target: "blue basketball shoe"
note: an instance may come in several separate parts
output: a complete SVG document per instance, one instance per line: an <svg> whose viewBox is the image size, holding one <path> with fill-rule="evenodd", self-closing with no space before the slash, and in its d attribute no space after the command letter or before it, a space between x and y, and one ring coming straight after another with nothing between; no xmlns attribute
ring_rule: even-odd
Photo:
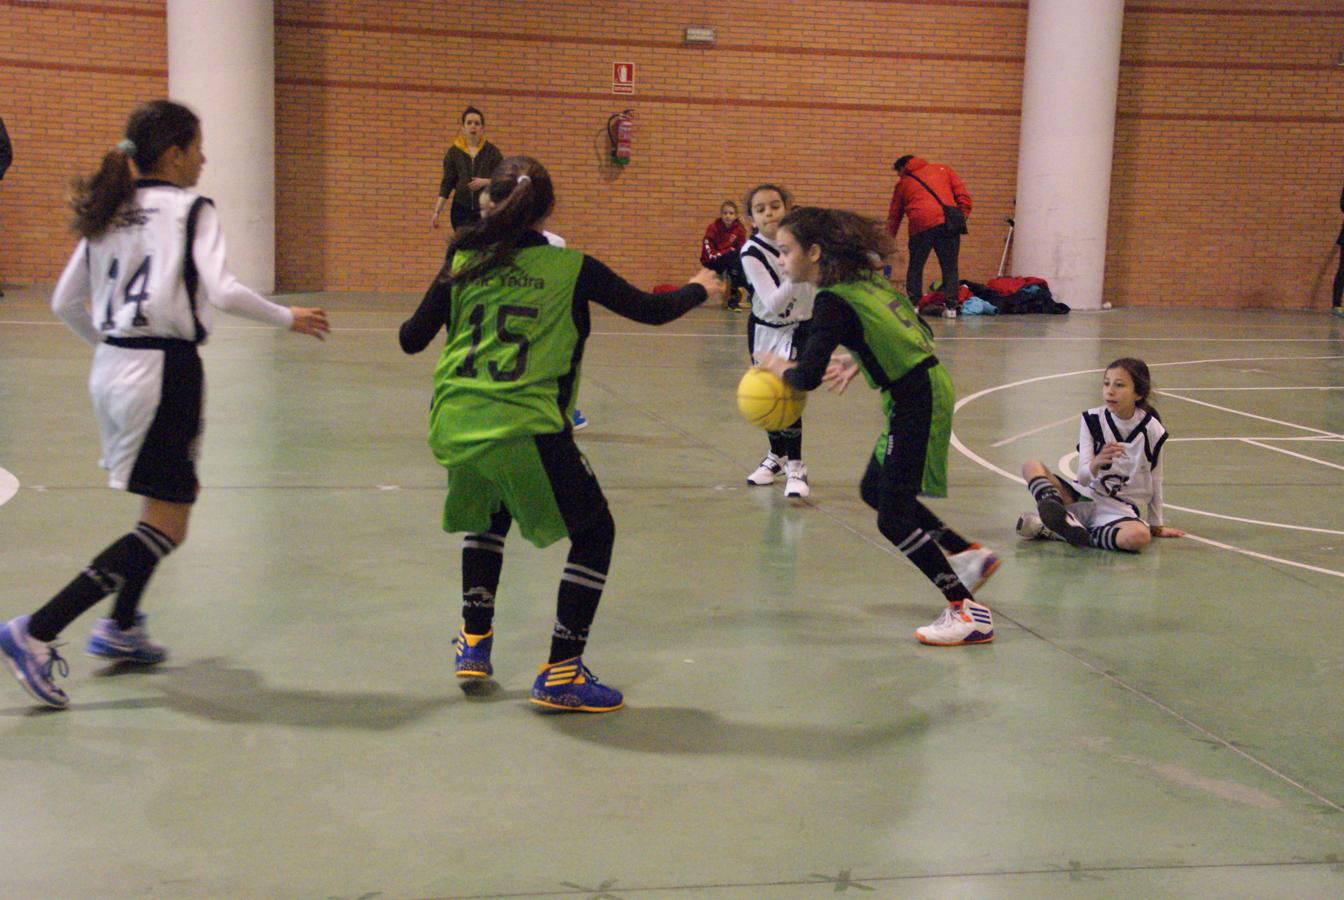
<svg viewBox="0 0 1344 900"><path fill-rule="evenodd" d="M59 709L69 707L69 696L53 682L53 669L63 677L68 677L68 663L56 651L55 645L40 641L30 635L28 631L29 616L22 616L11 620L0 627L0 651L4 656L15 677L28 693L47 706Z"/></svg>
<svg viewBox="0 0 1344 900"><path fill-rule="evenodd" d="M530 702L549 709L567 711L600 713L618 710L624 705L623 696L620 691L600 684L597 679L582 662L581 657L574 657L567 660L546 664L541 667L531 690Z"/></svg>
<svg viewBox="0 0 1344 900"><path fill-rule="evenodd" d="M492 675L493 670L490 658L493 640L493 629L482 635L469 635L462 628L454 641L455 653L455 675L460 678L484 678Z"/></svg>
<svg viewBox="0 0 1344 900"><path fill-rule="evenodd" d="M572 417L572 430L577 431L586 428L590 424L579 408L575 408Z"/></svg>
<svg viewBox="0 0 1344 900"><path fill-rule="evenodd" d="M100 618L89 637L86 646L86 652L91 656L111 661L126 662L142 665L153 665L164 661L168 656L167 648L151 639L144 628L145 614L137 614L132 628L123 631L112 618Z"/></svg>

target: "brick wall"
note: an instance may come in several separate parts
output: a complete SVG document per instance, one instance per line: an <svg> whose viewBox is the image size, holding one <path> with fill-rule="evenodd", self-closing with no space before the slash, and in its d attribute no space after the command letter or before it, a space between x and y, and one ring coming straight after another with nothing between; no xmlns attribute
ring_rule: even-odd
<svg viewBox="0 0 1344 900"><path fill-rule="evenodd" d="M163 94L167 91L166 22L162 0L125 0L103 3L23 2L0 0L0 112L14 147L14 163L0 184L0 283L55 282L74 243L68 227L69 211L64 203L72 176L91 174L119 137L129 110L138 101Z"/></svg>
<svg viewBox="0 0 1344 900"><path fill-rule="evenodd" d="M446 233L428 230L444 153L468 102L486 111L488 136L506 152L529 152L548 164L560 198L551 228L643 286L681 279L696 269L698 241L721 201L766 178L791 186L801 201L885 215L894 157L909 151L955 166L977 200L961 266L968 277L987 277L996 269L1013 198L1026 6L1025 0L741 0L722 9L652 0L495 2L480 16L470 4L361 0L276 0L278 284L285 290L419 290L440 261ZM1321 306L1327 302L1344 134L1344 69L1333 65L1344 44L1344 7L1331 0L1152 0L1126 8L1106 295L1119 305ZM163 3L0 2L0 110L15 140L19 163L0 186L0 281L53 281L70 247L59 200L70 175L91 168L135 102L166 89ZM630 105L637 121L633 163L623 171L603 161L606 117ZM616 60L635 63L637 89L631 98L611 94L611 65ZM708 25L718 33L713 50L683 47L686 25Z"/></svg>

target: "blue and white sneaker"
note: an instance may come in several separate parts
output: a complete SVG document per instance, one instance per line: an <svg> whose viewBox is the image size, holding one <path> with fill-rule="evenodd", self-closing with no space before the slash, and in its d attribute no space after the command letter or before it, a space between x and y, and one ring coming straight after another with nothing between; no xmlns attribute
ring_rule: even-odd
<svg viewBox="0 0 1344 900"><path fill-rule="evenodd" d="M11 620L0 628L0 649L15 677L28 693L46 706L64 710L69 704L68 695L53 682L53 670L67 678L69 670L67 661L56 653L56 644L39 641L28 633L29 616L22 616Z"/></svg>
<svg viewBox="0 0 1344 900"><path fill-rule="evenodd" d="M622 692L600 684L595 676L582 662L581 657L574 657L568 660L542 665L531 691L530 702L549 709L566 711L600 713L618 710L624 705Z"/></svg>
<svg viewBox="0 0 1344 900"><path fill-rule="evenodd" d="M460 678L486 678L494 673L490 658L493 640L493 629L482 635L469 635L462 628L454 641L455 655L455 675Z"/></svg>
<svg viewBox="0 0 1344 900"><path fill-rule="evenodd" d="M145 615L137 613L134 627L123 631L112 618L99 618L86 644L86 651L90 656L111 661L132 663L140 665L153 665L163 662L168 656L168 648L150 639L144 627Z"/></svg>
<svg viewBox="0 0 1344 900"><path fill-rule="evenodd" d="M575 408L572 417L572 430L577 431L586 428L590 424L579 408Z"/></svg>
<svg viewBox="0 0 1344 900"><path fill-rule="evenodd" d="M917 629L915 634L920 643L936 646L953 646L991 642L994 638L992 613L989 608L970 600L963 600L959 607L949 604L935 622Z"/></svg>

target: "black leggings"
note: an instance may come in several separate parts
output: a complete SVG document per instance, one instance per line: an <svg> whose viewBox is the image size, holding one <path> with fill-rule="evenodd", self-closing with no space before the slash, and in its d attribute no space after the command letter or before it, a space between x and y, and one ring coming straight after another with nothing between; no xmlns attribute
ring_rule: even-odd
<svg viewBox="0 0 1344 900"><path fill-rule="evenodd" d="M1341 308L1341 300L1344 299L1344 245L1341 245L1339 265L1334 279L1332 291L1332 307L1337 308Z"/></svg>
<svg viewBox="0 0 1344 900"><path fill-rule="evenodd" d="M960 234L950 233L944 225L938 225L909 238L909 256L906 280L906 291L912 303L917 307L924 292L922 285L924 269L931 251L936 254L940 264L945 307L954 308L958 307L959 282L958 265Z"/></svg>
<svg viewBox="0 0 1344 900"><path fill-rule="evenodd" d="M750 286L742 265L740 256L736 253L725 255L706 264L706 268L722 275L726 275L733 290Z"/></svg>

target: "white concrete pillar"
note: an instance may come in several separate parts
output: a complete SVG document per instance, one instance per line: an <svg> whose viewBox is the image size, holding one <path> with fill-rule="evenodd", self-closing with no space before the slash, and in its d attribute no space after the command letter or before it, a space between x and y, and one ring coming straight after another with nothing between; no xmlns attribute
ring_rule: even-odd
<svg viewBox="0 0 1344 900"><path fill-rule="evenodd" d="M224 226L230 269L247 285L263 293L275 290L274 0L167 0L169 97L193 108L202 119L203 148L207 161L196 190L214 201Z"/></svg>
<svg viewBox="0 0 1344 900"><path fill-rule="evenodd" d="M1101 308L1104 272L1124 0L1029 0L1012 266L1012 274L1040 276L1048 280L1057 299L1079 309Z"/></svg>

